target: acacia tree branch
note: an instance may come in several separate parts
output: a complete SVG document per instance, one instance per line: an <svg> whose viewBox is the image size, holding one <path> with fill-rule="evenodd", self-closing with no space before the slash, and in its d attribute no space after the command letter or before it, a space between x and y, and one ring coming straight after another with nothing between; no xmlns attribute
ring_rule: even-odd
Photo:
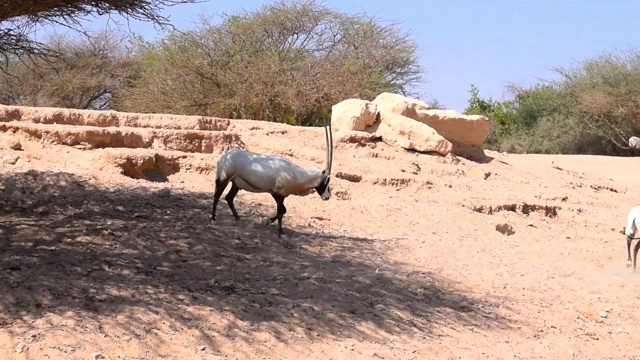
<svg viewBox="0 0 640 360"><path fill-rule="evenodd" d="M167 17L161 15L160 10L165 7L181 4L201 2L203 0L0 0L0 50L1 58L0 68L4 71L9 62L11 56L15 56L19 59L25 56L50 58L59 55L44 44L34 40L30 35L36 25L53 24L64 26L76 30L80 28L79 18L90 15L106 15L117 14L129 19L145 21L150 21L161 26L171 26Z"/></svg>
<svg viewBox="0 0 640 360"><path fill-rule="evenodd" d="M137 20L150 21L162 24L168 24L168 19L158 13L162 8L180 4L200 2L202 0L5 0L0 2L0 22L19 17L27 17L31 22L38 23L58 19L68 23L77 23L77 18L93 14L100 16L114 13Z"/></svg>
<svg viewBox="0 0 640 360"><path fill-rule="evenodd" d="M605 117L598 117L598 120L594 119L586 119L584 122L587 127L586 131L593 134L600 136L609 140L613 142L617 146L622 149L629 149L629 146L627 144L628 138L625 134L625 132L618 127ZM606 128L608 131L603 130Z"/></svg>

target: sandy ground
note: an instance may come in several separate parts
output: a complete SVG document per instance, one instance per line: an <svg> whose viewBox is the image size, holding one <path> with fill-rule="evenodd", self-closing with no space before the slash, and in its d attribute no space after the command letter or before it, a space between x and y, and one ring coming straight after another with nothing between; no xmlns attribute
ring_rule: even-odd
<svg viewBox="0 0 640 360"><path fill-rule="evenodd" d="M185 154L180 169L154 181L128 178L108 160L108 154L155 151L150 149L86 148L58 145L22 134L13 136L21 141L23 150L0 150L0 350L1 359L467 359L570 359L640 359L640 313L634 309L640 298L640 277L626 267L625 237L620 232L640 186L635 178L637 158L519 155L489 152L485 163L409 153L378 142L375 147L335 144L331 200L324 202L316 195L288 197L284 224L287 237L276 237L276 225L264 226L260 221L276 212L271 195L240 193L235 201L242 220L235 222L225 201L219 203L217 224L209 224L216 154ZM250 149L287 155L306 167L325 165L322 129L297 129L267 124L253 127L235 128Z"/></svg>

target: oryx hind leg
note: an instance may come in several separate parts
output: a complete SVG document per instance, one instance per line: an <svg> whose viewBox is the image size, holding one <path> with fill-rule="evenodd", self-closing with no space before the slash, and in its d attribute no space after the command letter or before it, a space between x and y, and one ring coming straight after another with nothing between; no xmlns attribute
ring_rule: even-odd
<svg viewBox="0 0 640 360"><path fill-rule="evenodd" d="M216 210L218 202L229 182L229 180L222 180L218 178L216 178L215 183L215 188L213 202L212 211L210 220L212 223L215 222L216 218Z"/></svg>
<svg viewBox="0 0 640 360"><path fill-rule="evenodd" d="M272 217L265 217L262 221L261 219L260 224L265 225L263 226L268 226L277 220L277 215L276 215Z"/></svg>

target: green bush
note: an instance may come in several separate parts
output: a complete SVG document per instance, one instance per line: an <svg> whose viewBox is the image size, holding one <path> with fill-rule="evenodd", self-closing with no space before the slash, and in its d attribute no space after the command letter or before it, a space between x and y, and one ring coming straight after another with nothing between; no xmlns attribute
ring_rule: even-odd
<svg viewBox="0 0 640 360"><path fill-rule="evenodd" d="M141 72L126 95L116 101L117 108L140 112L168 112L182 114L196 114L275 121L301 125L313 125L327 117L332 105L347 98L357 96L364 99L370 99L385 91L409 94L421 80L422 69L416 59L416 44L394 24L384 25L378 20L365 15L348 15L332 10L312 0L300 1L278 1L250 12L222 16L222 23L215 25L203 18L194 30L172 32L155 44L137 40L136 47L141 63Z"/></svg>
<svg viewBox="0 0 640 360"><path fill-rule="evenodd" d="M554 82L543 82L527 88L510 87L512 98L503 102L481 98L476 87L471 84L471 96L465 113L486 115L491 121L492 131L484 147L490 149L518 153L581 154L629 155L628 138L640 133L640 52L633 50L624 52L605 53L572 67L553 69L561 78Z"/></svg>

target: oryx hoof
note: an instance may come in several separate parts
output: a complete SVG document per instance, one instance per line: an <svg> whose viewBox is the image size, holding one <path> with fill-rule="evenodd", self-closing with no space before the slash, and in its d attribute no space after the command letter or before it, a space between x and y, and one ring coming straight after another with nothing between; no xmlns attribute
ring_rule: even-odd
<svg viewBox="0 0 640 360"><path fill-rule="evenodd" d="M632 264L629 260L626 264L626 267L631 267L632 265Z"/></svg>
<svg viewBox="0 0 640 360"><path fill-rule="evenodd" d="M260 221L260 224L264 226L267 226L271 224L272 223L270 218L264 218L264 219Z"/></svg>
<svg viewBox="0 0 640 360"><path fill-rule="evenodd" d="M215 224L215 217L214 217L210 215L209 217L209 221L211 224Z"/></svg>

